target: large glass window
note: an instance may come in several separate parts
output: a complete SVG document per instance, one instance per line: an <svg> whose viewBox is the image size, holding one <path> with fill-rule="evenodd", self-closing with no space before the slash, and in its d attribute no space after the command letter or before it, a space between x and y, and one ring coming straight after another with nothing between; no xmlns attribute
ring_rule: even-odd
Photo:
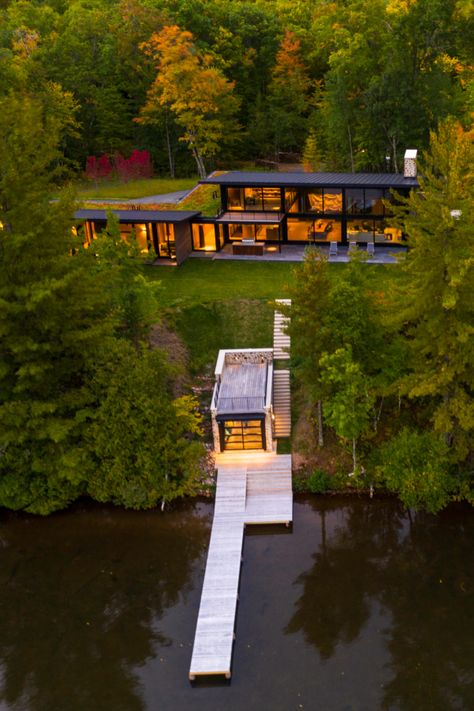
<svg viewBox="0 0 474 711"><path fill-rule="evenodd" d="M365 210L367 214L383 215L384 211L383 200L383 189L365 189Z"/></svg>
<svg viewBox="0 0 474 711"><path fill-rule="evenodd" d="M156 226L158 246L158 256L164 258L175 258L176 256L175 244L174 225L169 223L157 223Z"/></svg>
<svg viewBox="0 0 474 711"><path fill-rule="evenodd" d="M232 241L237 241L243 239L253 239L257 241L279 241L279 224L277 223L264 224L244 223L229 224L229 239Z"/></svg>
<svg viewBox="0 0 474 711"><path fill-rule="evenodd" d="M312 241L312 236L314 221L313 219L306 219L288 218L287 223L287 229L288 241Z"/></svg>
<svg viewBox="0 0 474 711"><path fill-rule="evenodd" d="M362 214L364 211L364 193L363 189L346 189L346 210L348 214Z"/></svg>
<svg viewBox="0 0 474 711"><path fill-rule="evenodd" d="M323 213L323 193L322 189L315 189L309 190L305 190L303 194L303 212L310 212Z"/></svg>
<svg viewBox="0 0 474 711"><path fill-rule="evenodd" d="M216 246L215 233L213 224L192 224L193 245L193 249L197 251L216 251Z"/></svg>
<svg viewBox="0 0 474 711"><path fill-rule="evenodd" d="M324 213L342 213L342 190L338 189L332 189L324 188Z"/></svg>
<svg viewBox="0 0 474 711"><path fill-rule="evenodd" d="M298 192L293 189L285 189L285 208L287 212L299 212L299 207Z"/></svg>
<svg viewBox="0 0 474 711"><path fill-rule="evenodd" d="M227 210L240 210L244 209L244 205L243 188L232 188L228 187L227 190Z"/></svg>
<svg viewBox="0 0 474 711"><path fill-rule="evenodd" d="M356 219L347 221L347 238L349 242L366 243L374 241L374 220L366 220Z"/></svg>
<svg viewBox="0 0 474 711"><path fill-rule="evenodd" d="M280 188L262 188L263 205L263 209L266 211L272 210L275 211L281 211L281 192Z"/></svg>
<svg viewBox="0 0 474 711"><path fill-rule="evenodd" d="M321 218L313 219L306 219L288 218L287 223L287 229L288 241L311 242L309 243L318 242L341 241L341 224L339 220Z"/></svg>
<svg viewBox="0 0 474 711"><path fill-rule="evenodd" d="M220 423L220 427L221 445L223 450L264 449L264 434L263 429L264 423L263 419L255 419L253 420L226 420Z"/></svg>
<svg viewBox="0 0 474 711"><path fill-rule="evenodd" d="M244 188L244 194L245 210L263 210L263 203L262 188Z"/></svg>

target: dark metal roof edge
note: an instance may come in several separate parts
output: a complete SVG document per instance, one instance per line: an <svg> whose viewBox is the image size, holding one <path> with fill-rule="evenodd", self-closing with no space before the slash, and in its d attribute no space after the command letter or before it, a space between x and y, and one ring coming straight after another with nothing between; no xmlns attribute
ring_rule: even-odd
<svg viewBox="0 0 474 711"><path fill-rule="evenodd" d="M134 210L112 209L110 211L118 217L119 221L142 222L181 222L192 219L202 214L200 211L190 211L178 210L174 211L168 210L164 211L154 210ZM87 209L76 210L73 215L74 219L95 219L99 221L107 221L107 209Z"/></svg>
<svg viewBox="0 0 474 711"><path fill-rule="evenodd" d="M236 171L230 171L225 174L200 180L202 184L230 185L238 187L250 186L287 187L297 187L314 185L320 187L349 187L353 186L378 187L418 187L418 179L412 177L408 178L400 173L338 173L332 172L310 173L271 173Z"/></svg>

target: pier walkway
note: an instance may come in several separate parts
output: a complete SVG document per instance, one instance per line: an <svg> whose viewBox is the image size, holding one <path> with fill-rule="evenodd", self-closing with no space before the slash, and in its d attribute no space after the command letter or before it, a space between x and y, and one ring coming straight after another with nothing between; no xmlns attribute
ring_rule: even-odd
<svg viewBox="0 0 474 711"><path fill-rule="evenodd" d="M291 524L293 502L291 478L291 455L278 455L269 452L243 451L216 454L216 463L218 470L214 516L189 675L190 681L199 676L222 675L230 679L232 652L237 605L244 529L246 524Z"/></svg>

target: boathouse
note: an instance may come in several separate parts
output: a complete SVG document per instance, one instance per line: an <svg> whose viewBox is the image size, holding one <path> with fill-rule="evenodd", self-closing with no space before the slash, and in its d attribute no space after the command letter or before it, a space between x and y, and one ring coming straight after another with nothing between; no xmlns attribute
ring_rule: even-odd
<svg viewBox="0 0 474 711"><path fill-rule="evenodd" d="M271 452L274 435L273 430L273 407L272 403L273 381L273 349L240 349L236 350L220 350L215 370L215 383L211 406L211 414L215 452L242 450L258 450Z"/></svg>

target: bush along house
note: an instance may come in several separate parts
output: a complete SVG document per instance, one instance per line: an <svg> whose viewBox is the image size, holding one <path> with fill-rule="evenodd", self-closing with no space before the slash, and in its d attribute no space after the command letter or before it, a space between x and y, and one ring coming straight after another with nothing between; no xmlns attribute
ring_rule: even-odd
<svg viewBox="0 0 474 711"><path fill-rule="evenodd" d="M155 252L157 257L180 264L192 252L217 252L230 243L235 254L262 254L264 250L274 251L283 245L300 244L359 245L374 249L380 246L398 247L403 245L403 233L393 225L390 205L395 203L394 192L405 197L417 186L416 150L406 150L403 173L283 173L233 171L204 179L199 182L219 186L222 206L214 218L203 217L198 211L146 211L120 210L114 211L119 219L124 238L134 234L144 248ZM78 210L74 219L83 221L86 241L90 241L107 223L105 210Z"/></svg>

